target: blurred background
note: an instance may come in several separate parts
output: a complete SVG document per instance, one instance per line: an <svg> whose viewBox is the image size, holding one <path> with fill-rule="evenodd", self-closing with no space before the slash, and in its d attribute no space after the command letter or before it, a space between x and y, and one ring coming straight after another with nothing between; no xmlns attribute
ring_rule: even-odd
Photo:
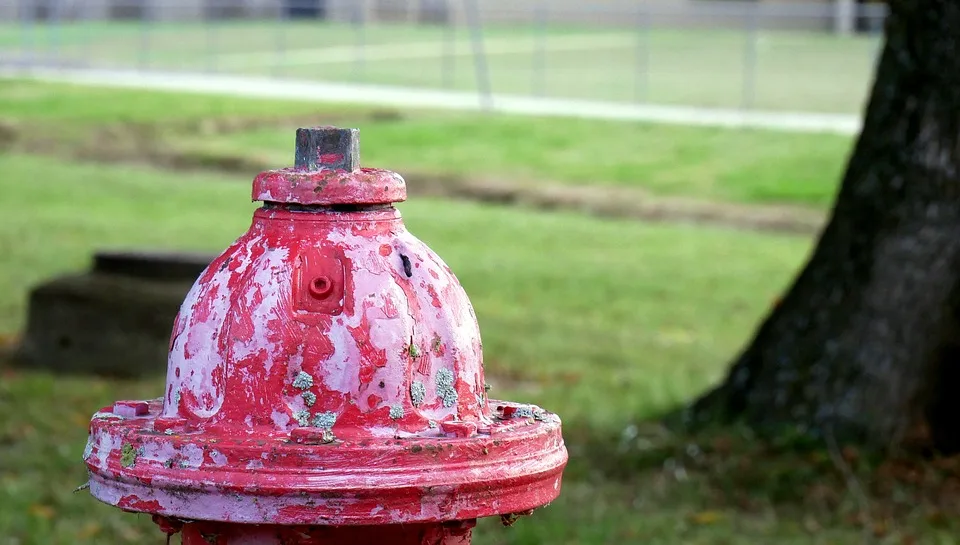
<svg viewBox="0 0 960 545"><path fill-rule="evenodd" d="M0 332L6 354L0 362L0 545L163 543L149 517L118 512L73 489L87 481L81 458L91 414L116 400L160 397L172 316L200 268L249 227L251 179L260 171L292 164L294 129L320 123L361 128L363 164L399 171L408 181L410 199L399 206L410 230L438 252L458 276L477 309L492 397L536 403L561 415L571 459L559 500L508 528L482 520L474 541L480 544L591 543L956 543L956 532L935 503L906 494L865 514L863 496L830 457L769 450L737 433L688 439L664 429L654 419L691 400L725 375L726 367L802 264L829 208L855 137L882 40L884 4L858 1L605 0L0 0ZM843 451L856 471L856 451Z"/></svg>
<svg viewBox="0 0 960 545"><path fill-rule="evenodd" d="M683 0L650 2L615 0L591 2L544 0L171 0L3 0L0 16L5 23L2 45L4 65L70 69L129 70L223 74L476 92L485 100L492 93L595 101L855 114L859 110L875 60L886 9L883 4L856 0L760 1Z"/></svg>

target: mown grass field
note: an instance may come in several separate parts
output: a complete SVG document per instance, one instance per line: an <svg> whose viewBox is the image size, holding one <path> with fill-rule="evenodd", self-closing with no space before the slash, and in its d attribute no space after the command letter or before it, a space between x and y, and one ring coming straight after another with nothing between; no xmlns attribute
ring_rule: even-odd
<svg viewBox="0 0 960 545"><path fill-rule="evenodd" d="M759 109L859 113L868 88L879 44L877 36L842 37L803 31L758 30L755 34L742 30L647 28L630 13L620 28L537 26L492 27L484 29L485 59L494 93L531 94L569 98L737 108L748 105ZM333 22L278 21L198 24L153 22L143 23L66 22L61 24L0 25L0 46L10 57L31 56L77 66L144 68L181 71L214 71L255 75L469 90L479 88L468 28L447 30L440 26L372 23L357 26Z"/></svg>
<svg viewBox="0 0 960 545"><path fill-rule="evenodd" d="M497 397L535 402L561 415L571 459L560 500L507 529L488 519L476 531L476 544L598 543L707 544L803 543L846 544L870 539L877 543L956 543L956 527L939 503L916 500L912 487L897 488L867 512L825 452L799 453L751 442L735 430L697 439L676 436L647 421L693 398L721 376L728 362L805 259L811 237L663 221L653 223L597 218L575 213L414 196L400 207L410 230L434 248L458 275L475 305L484 340L486 368ZM119 145L107 135L150 134L150 144L177 150L206 146L211 154L259 157L276 167L291 163L294 119L361 127L364 163L393 168L498 178L534 185L617 186L638 192L760 207L776 202L822 209L829 201L851 141L843 138L765 132L667 128L648 125L535 120L430 112L379 113L351 106L319 106L3 81L0 85L0 217L0 332L12 341L24 322L26 290L51 276L86 267L93 249L108 246L220 250L246 229L250 221L249 184L255 173L170 169L136 147L119 149L114 161L77 158L76 151ZM0 544L107 544L164 542L147 517L120 513L72 490L86 479L80 458L91 413L116 399L158 397L162 378L138 382L55 376L0 364ZM872 469L855 465L855 474L868 483Z"/></svg>

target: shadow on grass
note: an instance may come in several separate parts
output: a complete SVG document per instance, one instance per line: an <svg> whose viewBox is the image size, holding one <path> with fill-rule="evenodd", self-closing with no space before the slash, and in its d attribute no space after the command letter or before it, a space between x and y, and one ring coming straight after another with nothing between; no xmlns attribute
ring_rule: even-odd
<svg viewBox="0 0 960 545"><path fill-rule="evenodd" d="M960 510L960 456L927 459L909 456L878 457L851 445L830 444L803 436L784 436L762 439L744 426L715 427L690 434L674 431L658 421L631 422L621 430L598 429L575 422L565 423L565 437L573 459L568 478L624 483L657 492L657 500L666 504L687 504L702 517L729 510L746 516L767 512L782 518L798 520L812 532L819 528L842 526L860 529L866 541L897 536L897 543L918 543L926 541L910 541L943 529L955 530Z"/></svg>

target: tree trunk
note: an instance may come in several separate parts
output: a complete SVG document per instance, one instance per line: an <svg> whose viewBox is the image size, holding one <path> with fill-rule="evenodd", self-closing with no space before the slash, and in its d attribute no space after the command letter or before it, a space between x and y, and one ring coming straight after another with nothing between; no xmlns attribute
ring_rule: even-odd
<svg viewBox="0 0 960 545"><path fill-rule="evenodd" d="M886 27L886 42L879 62L863 128L850 159L830 219L806 265L782 301L765 320L746 349L737 358L724 382L693 404L691 415L697 420L741 419L759 429L782 429L783 425L815 434L827 433L882 446L897 446L918 434L930 445L947 452L960 451L960 149L960 3L955 0L892 1Z"/></svg>

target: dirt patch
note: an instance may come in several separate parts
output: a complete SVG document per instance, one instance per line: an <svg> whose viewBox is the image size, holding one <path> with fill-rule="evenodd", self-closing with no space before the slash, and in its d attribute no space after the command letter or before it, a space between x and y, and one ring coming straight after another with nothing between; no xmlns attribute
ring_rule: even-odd
<svg viewBox="0 0 960 545"><path fill-rule="evenodd" d="M521 184L444 174L404 171L410 196L429 196L526 207L544 210L568 210L602 217L667 222L685 222L745 229L810 235L819 231L825 220L824 213L804 207L785 205L747 205L652 195L641 189L604 186L574 186L562 184ZM94 129L82 139L53 139L47 134L26 134L14 124L0 122L0 150L14 150L33 154L65 156L87 161L142 164L174 171L212 171L234 175L246 182L258 173L275 167L265 159L255 156L239 156L202 150L180 150L169 145L176 135L221 134L281 126L302 126L305 118L301 115L294 117L214 118L205 120L166 124L162 126L140 123L121 123ZM390 109L362 114L345 114L342 120L365 118L381 123L401 119L401 114ZM326 116L310 122L334 125L338 120Z"/></svg>
<svg viewBox="0 0 960 545"><path fill-rule="evenodd" d="M720 225L758 230L806 234L816 233L822 226L825 218L821 212L795 206L745 205L653 196L643 190L628 188L557 185L519 186L502 182L437 175L405 174L411 194L463 199L507 205L521 205L539 209L558 210L570 210L602 217L626 218L653 221L685 222Z"/></svg>

